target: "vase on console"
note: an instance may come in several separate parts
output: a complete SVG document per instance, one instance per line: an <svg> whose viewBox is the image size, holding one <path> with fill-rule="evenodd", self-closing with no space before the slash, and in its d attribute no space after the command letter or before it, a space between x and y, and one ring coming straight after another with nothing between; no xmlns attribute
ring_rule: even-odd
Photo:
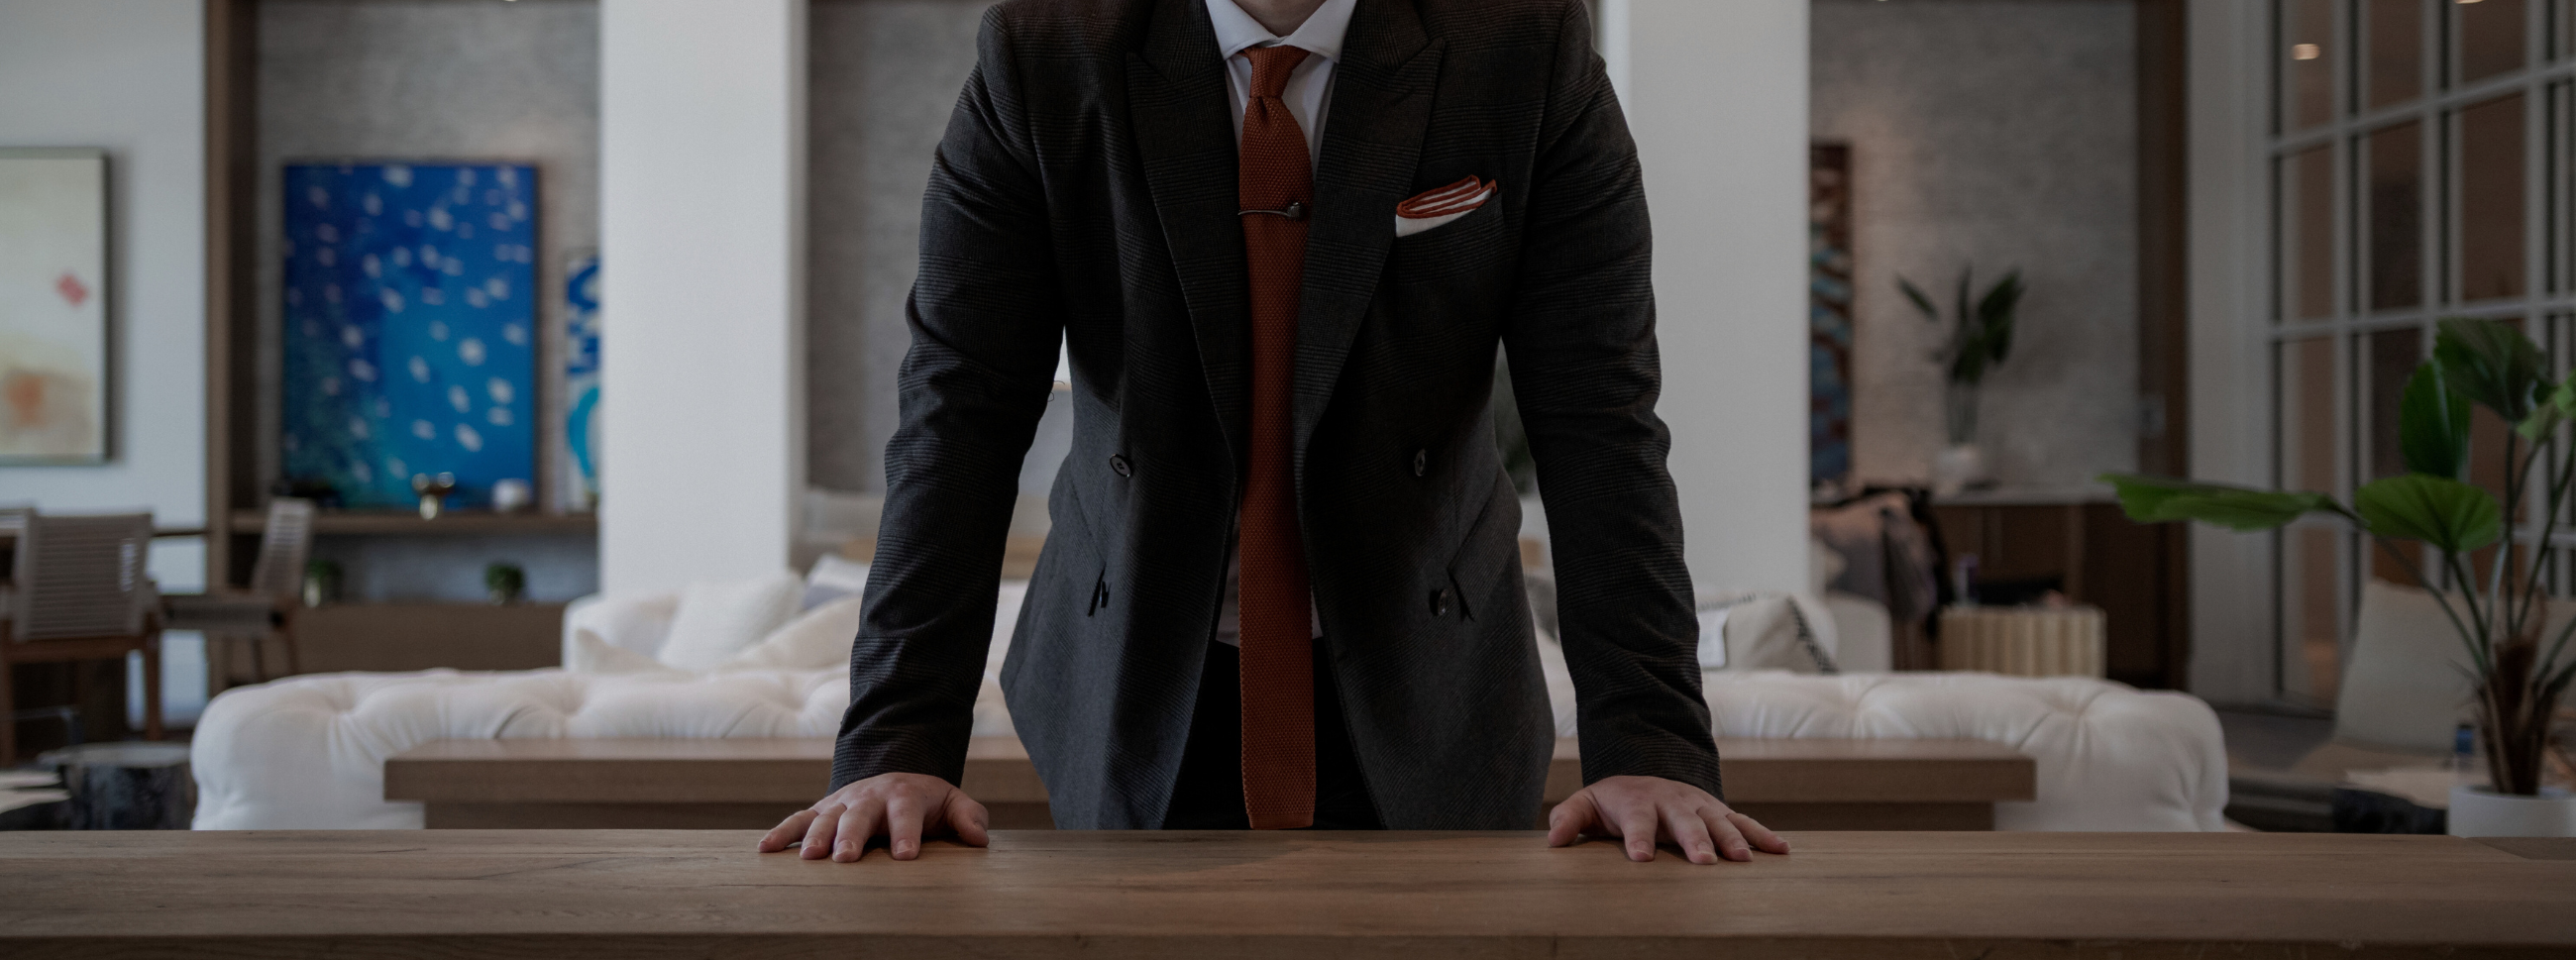
<svg viewBox="0 0 2576 960"><path fill-rule="evenodd" d="M1944 495L1991 486L1994 482L1982 450L1975 443L1980 385L1985 374L2008 358L2019 302L2025 291L2018 269L2009 273L1980 296L1972 297L1973 271L1963 269L1957 286L1955 311L1945 345L1933 357L1944 366L1946 387L1944 400L1948 445L1936 454L1932 464L1934 493ZM1942 312L1926 293L1901 276L1897 279L1901 291L1929 323L1943 324Z"/></svg>
<svg viewBox="0 0 2576 960"><path fill-rule="evenodd" d="M1937 495L1948 495L1994 485L1982 448L1974 440L1977 416L1978 387L1973 384L1954 382L1948 386L1945 398L1949 442L1935 454L1932 464L1933 489Z"/></svg>

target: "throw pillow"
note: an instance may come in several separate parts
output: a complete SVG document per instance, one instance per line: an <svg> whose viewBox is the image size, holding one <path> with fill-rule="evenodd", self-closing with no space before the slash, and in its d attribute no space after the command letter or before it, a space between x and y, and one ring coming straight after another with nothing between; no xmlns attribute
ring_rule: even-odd
<svg viewBox="0 0 2576 960"><path fill-rule="evenodd" d="M594 631L586 627L576 629L571 642L567 647L564 669L575 673L608 674L637 673L670 670L666 666L646 655L609 644Z"/></svg>
<svg viewBox="0 0 2576 960"><path fill-rule="evenodd" d="M861 596L864 592L870 571L870 564L849 559L836 554L825 554L814 563L806 579L800 609L809 611L840 598Z"/></svg>
<svg viewBox="0 0 2576 960"><path fill-rule="evenodd" d="M2341 673L2335 721L2335 739L2362 746L2421 753L2449 753L2463 709L2473 702L2476 691L2467 671L2469 656L2452 623L2429 591L2371 578L2363 584L2352 642ZM2553 637L2576 615L2576 601L2546 600L2542 636ZM2455 609L2466 601L2455 594L2450 599Z"/></svg>
<svg viewBox="0 0 2576 960"><path fill-rule="evenodd" d="M1700 630L1698 654L1701 667L1707 670L1725 669L1728 663L1725 628L1733 607L1720 607L1713 609L1702 608L1696 612Z"/></svg>
<svg viewBox="0 0 2576 960"><path fill-rule="evenodd" d="M801 614L718 667L718 671L753 670L807 670L849 666L852 644L860 623L862 598L851 596L829 602Z"/></svg>
<svg viewBox="0 0 2576 960"><path fill-rule="evenodd" d="M783 624L796 613L801 584L791 572L782 572L748 580L695 582L684 587L668 637L657 658L666 665L690 670L704 670L720 665Z"/></svg>
<svg viewBox="0 0 2576 960"><path fill-rule="evenodd" d="M1792 594L1769 591L1702 597L1699 604L1702 627L1700 658L1703 668L1741 670L1782 669L1803 673L1835 673L1829 620L1823 610Z"/></svg>

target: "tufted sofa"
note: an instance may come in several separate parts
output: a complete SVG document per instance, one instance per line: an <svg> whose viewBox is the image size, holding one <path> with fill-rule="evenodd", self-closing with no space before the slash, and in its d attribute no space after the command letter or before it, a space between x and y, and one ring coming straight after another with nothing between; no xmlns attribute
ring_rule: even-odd
<svg viewBox="0 0 2576 960"><path fill-rule="evenodd" d="M208 706L194 736L193 765L199 785L196 829L419 828L420 807L381 799L384 759L435 739L583 737L755 738L832 736L847 700L845 670L592 674L549 670L497 673L334 674L298 677L225 692ZM1957 673L1880 673L1831 676L1718 670L1705 673L1705 690L1720 737L1980 739L2012 745L2036 759L2038 788L2033 802L1998 804L1997 826L2006 830L2184 831L2221 829L2227 786L2224 752L2216 715L2196 698L2081 678L2034 679ZM644 602L583 606L568 614L567 635L576 623L619 634L611 642L648 649L667 622L667 607ZM996 676L1016 609L1003 609L975 718L976 736L1013 734ZM1573 688L1553 640L1540 640L1559 736L1573 735ZM1016 607L1016 592L1005 590L1004 607Z"/></svg>
<svg viewBox="0 0 2576 960"><path fill-rule="evenodd" d="M1719 737L1976 739L2011 745L2036 760L2036 799L1996 804L1996 828L2015 831L2215 831L2225 829L2221 812L2227 801L2228 777L2221 730L2215 713L2199 699L2180 693L2140 691L2115 682L2075 677L2037 679L1981 673L1888 673L1820 676L1771 671L1745 672L1705 672L1704 690Z"/></svg>

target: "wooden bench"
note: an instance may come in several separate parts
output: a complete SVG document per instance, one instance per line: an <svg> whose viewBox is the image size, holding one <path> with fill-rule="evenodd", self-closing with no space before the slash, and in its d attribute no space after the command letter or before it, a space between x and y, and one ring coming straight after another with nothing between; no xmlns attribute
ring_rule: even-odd
<svg viewBox="0 0 2576 960"><path fill-rule="evenodd" d="M426 804L426 825L433 829L522 828L746 829L767 827L818 799L829 782L831 742L817 739L483 739L433 741L388 759L384 773L384 798ZM2036 767L2030 758L2004 745L1972 740L1749 739L1718 742L1729 803L1776 829L1992 830L1994 802L2033 799ZM1045 788L1016 737L975 738L969 749L962 786L991 810L996 829L1049 829ZM1572 739L1559 740L1543 799L1552 805L1581 787L1580 765Z"/></svg>
<svg viewBox="0 0 2576 960"><path fill-rule="evenodd" d="M0 955L16 960L157 956L614 957L1286 957L1963 958L2568 957L2576 938L2576 841L2486 845L2448 837L2263 834L1792 833L1793 853L1740 863L1628 862L1615 842L1548 849L1538 833L998 832L987 850L934 842L907 864L874 850L854 865L755 852L752 831L323 831L311 832L31 832L0 834Z"/></svg>

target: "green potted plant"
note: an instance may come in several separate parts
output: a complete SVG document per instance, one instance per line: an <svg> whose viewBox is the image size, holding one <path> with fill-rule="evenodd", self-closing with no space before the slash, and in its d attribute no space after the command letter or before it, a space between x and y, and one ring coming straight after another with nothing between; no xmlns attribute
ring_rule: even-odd
<svg viewBox="0 0 2576 960"><path fill-rule="evenodd" d="M2508 540L2507 512L2492 493L2460 479L2471 458L2471 406L2484 406L2514 426L2495 453L2503 465L2504 501L2539 519L2536 544L2557 534L2576 482L2576 443L2559 436L2561 425L2576 419L2576 375L2550 383L2545 356L2514 324L2458 317L2439 322L2433 358L2419 365L2401 393L2398 444L2407 472L2360 486L2348 506L2321 492L2268 490L2145 476L2106 474L2131 518L2141 522L2200 521L2239 531L2273 530L2311 513L2329 514L2364 531L2440 604L2461 645L2461 666L2474 682L2480 739L2491 786L2453 789L2450 832L2463 835L2533 834L2566 835L2576 831L2576 797L2542 784L2553 712L2576 672L2576 660L2565 656L2576 623L2548 632L2541 577L2551 561L2544 557L2517 571L2506 548L2498 550L2482 580L2473 573L2470 554ZM2408 540L2430 547L2429 554L2398 548Z"/></svg>
<svg viewBox="0 0 2576 960"><path fill-rule="evenodd" d="M517 602L522 596L525 586L525 573L521 567L513 563L498 562L487 565L484 571L484 580L491 603L498 605L505 605Z"/></svg>
<svg viewBox="0 0 2576 960"><path fill-rule="evenodd" d="M302 602L305 607L318 607L339 601L344 578L343 569L339 563L333 560L318 558L308 559L300 593Z"/></svg>
<svg viewBox="0 0 2576 960"><path fill-rule="evenodd" d="M1933 466L1935 491L1949 493L1991 482L1981 449L1976 445L1979 393L1983 377L2008 357L2016 324L2018 304L2025 292L2018 269L2009 273L1980 296L1972 299L1973 268L1966 268L1959 277L1954 318L1948 340L1933 358L1944 365L1946 384L1944 402L1948 444L1936 456ZM1898 278L1900 289L1927 321L1941 324L1943 317L1929 296L1902 276Z"/></svg>

